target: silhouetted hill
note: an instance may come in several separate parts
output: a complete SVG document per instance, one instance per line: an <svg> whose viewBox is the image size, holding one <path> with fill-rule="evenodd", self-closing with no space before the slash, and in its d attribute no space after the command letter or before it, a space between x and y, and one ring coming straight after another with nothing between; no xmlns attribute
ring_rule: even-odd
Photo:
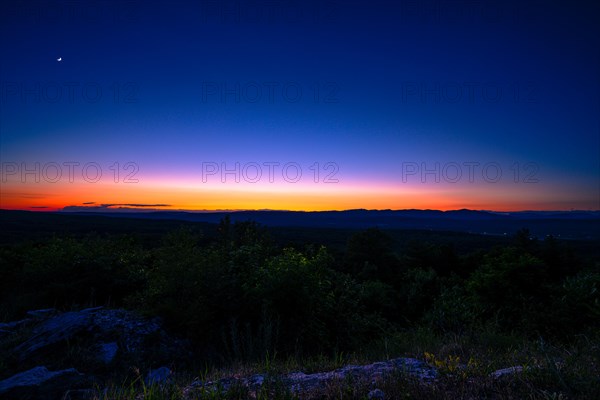
<svg viewBox="0 0 600 400"><path fill-rule="evenodd" d="M103 234L135 234L146 242L151 243L161 238L163 234L184 225L202 231L208 239L217 235L217 223L228 214L233 222L253 220L269 227L279 242L300 244L324 241L334 248L343 248L348 238L354 231L377 226L382 229L398 232L399 237L409 236L420 237L424 240L440 241L429 237L437 232L446 238L451 231L462 235L458 243L478 241L475 236L483 235L489 238L509 238L521 228L527 228L533 236L542 238L550 234L562 239L580 239L591 243L600 240L600 212L526 212L498 213L482 211L460 210L443 212L435 210L359 210L315 212L261 211L220 212L176 212L164 211L142 212L40 212L0 210L0 243L15 242L25 239L40 239L55 234L83 235L92 232ZM429 231L427 238L422 235Z"/></svg>
<svg viewBox="0 0 600 400"><path fill-rule="evenodd" d="M600 239L600 211L550 211L497 212L462 209L450 211L428 210L373 210L355 209L357 210L312 212L284 211L189 212L180 211L124 212L96 212L92 214L120 218L174 220L213 223L219 222L224 216L229 215L232 222L252 220L267 226L347 228L361 229L375 226L391 229L417 229L467 232L494 235L511 234L522 228L528 228L533 235L540 237L551 235L564 238ZM62 212L62 214L88 215L92 213L78 211L76 212Z"/></svg>

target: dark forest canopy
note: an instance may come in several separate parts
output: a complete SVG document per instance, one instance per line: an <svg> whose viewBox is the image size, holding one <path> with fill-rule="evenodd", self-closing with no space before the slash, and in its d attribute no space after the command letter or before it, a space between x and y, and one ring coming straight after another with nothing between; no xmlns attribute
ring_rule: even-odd
<svg viewBox="0 0 600 400"><path fill-rule="evenodd" d="M0 313L5 319L18 318L27 310L52 306L66 309L92 305L124 306L162 317L174 331L225 357L251 359L268 351L291 354L316 353L333 350L351 351L394 330L423 326L441 333L470 331L492 325L500 331L560 338L600 327L600 262L592 249L598 242L560 240L554 237L534 238L526 228L501 237L446 232L386 230L376 228L357 230L302 228L268 228L254 221L234 222L225 217L218 225L167 221L135 220L59 215L3 214L12 218L29 218L31 223L19 225L18 236L14 225L4 232L14 239L0 247ZM54 219L64 219L62 225L56 225ZM250 342L240 348L242 338Z"/></svg>

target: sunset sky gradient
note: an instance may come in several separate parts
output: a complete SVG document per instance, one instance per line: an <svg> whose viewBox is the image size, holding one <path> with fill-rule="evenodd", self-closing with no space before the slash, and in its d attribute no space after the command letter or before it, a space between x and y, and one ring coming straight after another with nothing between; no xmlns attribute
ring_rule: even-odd
<svg viewBox="0 0 600 400"><path fill-rule="evenodd" d="M75 3L71 1L5 2L0 6L0 158L1 167L0 209L57 210L70 206L104 209L121 207L188 210L250 209L322 210L427 208L431 209L540 210L600 209L600 28L597 23L598 6L591 3L476 1L207 1L194 2L110 1Z"/></svg>

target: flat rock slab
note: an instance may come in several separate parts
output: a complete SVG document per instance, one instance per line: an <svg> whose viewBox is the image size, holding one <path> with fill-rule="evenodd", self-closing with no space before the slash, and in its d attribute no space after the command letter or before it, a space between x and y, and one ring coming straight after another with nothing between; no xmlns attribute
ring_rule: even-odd
<svg viewBox="0 0 600 400"><path fill-rule="evenodd" d="M330 383L337 381L342 381L349 378L371 382L376 382L383 379L393 373L402 373L426 381L435 379L437 376L437 371L427 364L420 360L409 358L398 358L383 362L378 362L366 365L349 365L334 371L310 374L305 374L301 372L289 374L282 379L293 393L310 392L314 391Z"/></svg>
<svg viewBox="0 0 600 400"><path fill-rule="evenodd" d="M438 374L436 369L422 361L410 358L399 358L366 365L350 365L332 371L309 374L298 372L288 374L275 378L292 392L296 394L317 392L334 382L349 379L364 380L370 383L374 383L394 373L406 374L425 382L434 380ZM195 381L183 391L189 396L193 396L194 391L199 390L209 391L213 390L225 392L235 386L247 387L252 391L258 391L269 377L259 374L244 378L227 378L216 381L203 382Z"/></svg>
<svg viewBox="0 0 600 400"><path fill-rule="evenodd" d="M69 312L52 317L44 321L33 330L32 335L28 340L15 348L15 352L19 354L19 359L24 360L40 349L71 338L81 332L87 329L91 323L93 314L101 308L91 308L75 312Z"/></svg>
<svg viewBox="0 0 600 400"><path fill-rule="evenodd" d="M85 333L92 335L98 343L98 356L101 361L108 364L115 358L118 349L128 353L135 353L144 348L144 340L149 335L162 333L160 322L156 319L150 320L134 313L119 309L105 309L99 307L63 313L56 315L49 312L40 314L41 320L35 321L31 334L26 340L13 349L14 353L21 362L34 357L41 351L59 343L63 343ZM10 329L24 323L22 320L1 325L0 330L10 333ZM114 342L118 336L119 343ZM32 320L23 320L28 322Z"/></svg>
<svg viewBox="0 0 600 400"><path fill-rule="evenodd" d="M56 371L49 371L45 366L39 366L26 371L22 372L0 382L0 396L7 399L11 398L15 399L22 398L48 399L59 398L64 392L66 387L70 387L78 384L83 379L83 375L73 368Z"/></svg>

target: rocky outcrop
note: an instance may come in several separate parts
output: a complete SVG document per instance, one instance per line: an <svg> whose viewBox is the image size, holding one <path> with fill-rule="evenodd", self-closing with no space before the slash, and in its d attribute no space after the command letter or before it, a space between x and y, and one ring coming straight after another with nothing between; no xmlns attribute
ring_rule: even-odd
<svg viewBox="0 0 600 400"><path fill-rule="evenodd" d="M102 307L95 307L78 311L61 313L44 310L28 313L32 318L3 324L2 330L9 333L26 326L30 327L31 332L19 345L14 348L13 353L20 363L32 359L37 360L47 358L49 353L59 351L70 341L76 338L85 338L90 348L95 351L97 360L101 363L107 365L111 363L121 354L132 354L143 358L145 353L155 353L174 354L173 350L185 353L182 343L168 336L162 329L158 319L150 319L144 318L133 312L120 309L106 309Z"/></svg>
<svg viewBox="0 0 600 400"><path fill-rule="evenodd" d="M185 343L170 336L163 330L159 319L148 319L130 311L98 307L63 313L51 309L29 312L24 320L0 323L0 343L11 343L8 347L0 348L11 356L4 360L16 374L12 376L4 371L0 379L0 398L68 399L72 400L97 398L100 380L96 379L99 371L109 371L115 367L174 365L172 361L186 359L191 355ZM399 374L426 384L435 380L438 376L437 370L425 362L411 358L397 358L391 360L364 365L348 365L332 371L312 373L294 372L281 375L257 374L246 377L232 377L211 381L194 381L182 390L185 396L191 399L200 393L226 392L231 389L244 388L255 394L266 388L272 388L274 384L301 398L316 398L333 385L348 380L365 385L368 399L387 399L381 385L389 377ZM148 371L143 382L146 386L167 386L175 382L175 373L165 366ZM93 362L65 366L56 360L61 360L72 342L85 349L87 356L92 355ZM524 367L517 366L494 371L489 378L497 379L523 372ZM137 377L144 377L138 369Z"/></svg>
<svg viewBox="0 0 600 400"><path fill-rule="evenodd" d="M72 388L84 383L84 375L72 368L58 371L50 371L45 367L39 366L15 375L7 379L0 381L0 398L11 398L15 399L22 398L49 399L61 398L66 388Z"/></svg>
<svg viewBox="0 0 600 400"><path fill-rule="evenodd" d="M15 348L15 352L19 354L19 359L22 361L30 357L40 350L57 343L71 339L76 335L89 328L92 324L92 314L100 308L92 308L74 312L69 312L49 318L38 324L32 331L32 336L24 342Z"/></svg>
<svg viewBox="0 0 600 400"><path fill-rule="evenodd" d="M434 380L437 376L437 370L420 360L409 358L398 358L392 360L365 365L349 365L333 371L308 374L301 372L295 372L275 378L293 393L299 395L306 393L313 395L332 383L346 380L350 378L356 381L363 381L375 386L383 379L393 373L402 373L425 382ZM195 391L220 391L225 392L234 387L245 387L254 392L259 391L269 377L265 375L258 374L247 378L228 378L210 382L195 381L183 391L189 397L193 397ZM375 388L370 395L373 399L385 398L383 392Z"/></svg>
<svg viewBox="0 0 600 400"><path fill-rule="evenodd" d="M73 389L74 378L91 378L78 380L91 382L99 374L108 373L113 366L147 365L168 363L185 358L190 352L186 343L169 335L163 330L159 319L147 319L133 312L120 309L108 309L101 307L63 313L50 309L28 312L25 319L0 325L2 343L10 343L1 349L7 355L8 369L18 373L9 377L4 372L2 384L5 392L18 394L8 396L1 393L0 398L36 398L40 396L29 394L48 390L55 393L61 390L63 394L69 389ZM64 355L71 350L74 343L76 348L82 355L79 364L67 365ZM164 371L158 369L152 381L163 379ZM62 398L56 395L49 398ZM48 367L57 371L48 371ZM81 373L70 367L76 367ZM23 390L24 396L18 395ZM74 399L74 393L69 396Z"/></svg>

